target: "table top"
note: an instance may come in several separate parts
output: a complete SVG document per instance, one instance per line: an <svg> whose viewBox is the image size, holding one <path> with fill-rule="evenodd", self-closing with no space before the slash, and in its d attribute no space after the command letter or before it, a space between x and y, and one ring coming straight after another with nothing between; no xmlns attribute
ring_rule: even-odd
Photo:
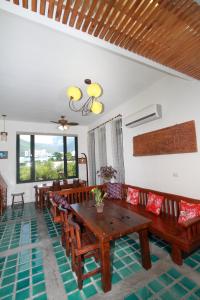
<svg viewBox="0 0 200 300"><path fill-rule="evenodd" d="M100 239L107 240L111 240L130 233L139 231L148 228L152 221L144 217L125 208L121 207L119 203L115 203L115 200L104 200L104 209L103 213L97 213L94 201L87 201L70 205L73 213L96 235Z"/></svg>

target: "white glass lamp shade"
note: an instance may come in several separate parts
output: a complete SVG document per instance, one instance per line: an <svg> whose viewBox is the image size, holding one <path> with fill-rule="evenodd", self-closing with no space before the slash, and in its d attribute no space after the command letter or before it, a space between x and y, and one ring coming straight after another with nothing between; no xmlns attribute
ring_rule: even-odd
<svg viewBox="0 0 200 300"><path fill-rule="evenodd" d="M0 134L1 136L1 140L2 142L6 142L7 141L7 137L8 133L4 131L5 132L1 132Z"/></svg>
<svg viewBox="0 0 200 300"><path fill-rule="evenodd" d="M100 114L103 110L103 104L100 102L95 100L95 102L94 100L91 107L91 111L95 114Z"/></svg>
<svg viewBox="0 0 200 300"><path fill-rule="evenodd" d="M71 100L76 101L80 100L82 96L81 90L77 87L72 86L68 88L67 91L67 95Z"/></svg>
<svg viewBox="0 0 200 300"><path fill-rule="evenodd" d="M63 125L59 125L58 128L59 130L64 131L70 128L69 127L68 125L64 125L63 127Z"/></svg>
<svg viewBox="0 0 200 300"><path fill-rule="evenodd" d="M96 83L91 83L93 84L88 85L87 89L87 93L90 97L94 97L96 98L100 97L102 93L102 89L100 85Z"/></svg>

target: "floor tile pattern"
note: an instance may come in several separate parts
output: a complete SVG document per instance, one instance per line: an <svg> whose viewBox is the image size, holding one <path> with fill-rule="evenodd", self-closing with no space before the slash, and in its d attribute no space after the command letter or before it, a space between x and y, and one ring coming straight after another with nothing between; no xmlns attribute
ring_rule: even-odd
<svg viewBox="0 0 200 300"><path fill-rule="evenodd" d="M154 244L160 248L161 248L169 253L171 252L171 247L163 240L154 235L151 234L150 233L149 238L151 242L152 243Z"/></svg>
<svg viewBox="0 0 200 300"><path fill-rule="evenodd" d="M140 247L138 243L129 237L126 236L119 239L113 244L112 249L112 268L113 266L112 275L112 284L116 284L122 280L142 270L141 261ZM76 276L71 270L71 264L70 259L66 257L65 252L63 248L59 242L54 242L53 246L57 262L61 275L67 295L69 300L86 299L94 295L99 292L102 292L101 285L101 278L100 273L84 281L84 285L82 291L79 291L77 285L76 280ZM86 260L85 265L85 269L87 272L92 270L96 268L97 264L94 259L91 258ZM155 255L151 255L152 262L156 262L159 258Z"/></svg>
<svg viewBox="0 0 200 300"><path fill-rule="evenodd" d="M15 223L8 223L4 222L0 223L0 252L10 249L14 248L27 244L34 243L38 242L39 238L38 232L37 223L36 219L32 219L29 221L22 221Z"/></svg>
<svg viewBox="0 0 200 300"><path fill-rule="evenodd" d="M200 273L200 248L191 255L187 257L184 261L185 264L190 267L194 270Z"/></svg>
<svg viewBox="0 0 200 300"><path fill-rule="evenodd" d="M44 248L49 237L50 244L53 243L53 251L60 275L56 270L56 277L61 288L63 287L69 300L85 300L96 295L105 296L101 288L101 276L98 274L84 281L83 289L80 292L77 287L75 274L71 270L71 262L69 258L65 256L65 251L60 243L61 226L53 222L48 209L43 211L44 220L48 230L48 237L46 228L41 236L45 240L39 240L38 225L42 218L37 219L37 212L33 203L28 203L24 207L9 208L0 219L0 299L5 300L16 300L31 299L46 300L49 287L48 275L45 271L43 264L42 250L39 244L34 244L39 241ZM123 292L120 299L129 300L157 299L166 300L194 300L200 299L200 282L197 281L200 271L200 248L185 259L183 267L185 271L180 273L181 268L177 268L170 259L163 270L159 271L160 275L149 277L148 273L142 267L140 261L141 260L140 249L137 239L135 240L133 236L125 236L115 241L111 247L112 267L112 277L113 291L115 286L121 289L124 280L140 278L140 274L144 277L143 281L138 281L137 288L133 286L132 293L126 296ZM170 250L170 246L162 240L155 236L151 236L150 241L157 255L152 254L151 259L153 263L159 261L154 266L157 270L162 262L158 257L167 257ZM85 271L89 271L96 267L97 263L91 258L86 260L85 265ZM7 256L1 251L11 250L12 255ZM42 216L40 210L38 215Z"/></svg>
<svg viewBox="0 0 200 300"><path fill-rule="evenodd" d="M45 209L43 212L44 217L48 230L49 237L52 238L56 237L61 235L61 225L53 222L51 215L48 209Z"/></svg>
<svg viewBox="0 0 200 300"><path fill-rule="evenodd" d="M134 291L130 295L125 296L124 300L143 300L150 299L171 300L175 300L180 299L191 300L200 299L200 284L183 275L174 267L171 267L167 272L163 273L158 277L152 280L148 281L146 285Z"/></svg>
<svg viewBox="0 0 200 300"><path fill-rule="evenodd" d="M33 203L27 203L29 204L25 204L24 207L20 205L16 205L13 210L11 207L8 207L3 215L4 216L0 216L0 222L6 222L12 220L14 220L18 218L25 218L29 219L37 217L36 216L36 211L35 204Z"/></svg>
<svg viewBox="0 0 200 300"><path fill-rule="evenodd" d="M43 262L42 251L38 248L34 248L32 249L24 250L9 256L4 257L0 257L0 273L1 277L0 286L0 299L4 300L11 299L21 300L26 299L47 299L46 291L45 280L43 269Z"/></svg>

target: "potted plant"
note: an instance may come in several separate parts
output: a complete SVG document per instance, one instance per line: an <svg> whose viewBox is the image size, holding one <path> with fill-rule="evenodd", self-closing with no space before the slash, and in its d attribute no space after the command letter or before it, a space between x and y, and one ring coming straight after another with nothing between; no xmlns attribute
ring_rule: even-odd
<svg viewBox="0 0 200 300"><path fill-rule="evenodd" d="M107 193L102 192L101 190L97 188L93 188L91 191L95 196L95 202L97 210L98 213L102 213L103 212L104 202L104 198L106 197Z"/></svg>
<svg viewBox="0 0 200 300"><path fill-rule="evenodd" d="M97 171L98 176L104 180L104 182L109 182L112 178L116 179L116 177L117 171L111 166L102 166L99 171Z"/></svg>

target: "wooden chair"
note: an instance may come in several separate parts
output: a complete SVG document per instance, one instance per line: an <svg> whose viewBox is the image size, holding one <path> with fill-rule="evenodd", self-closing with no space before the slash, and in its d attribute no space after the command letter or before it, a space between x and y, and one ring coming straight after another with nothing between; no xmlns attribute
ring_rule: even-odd
<svg viewBox="0 0 200 300"><path fill-rule="evenodd" d="M54 191L60 191L61 190L60 181L58 180L54 180L52 184L51 190Z"/></svg>
<svg viewBox="0 0 200 300"><path fill-rule="evenodd" d="M68 217L68 223L70 227L70 238L72 262L72 270L77 274L78 288L82 289L83 284L83 280L84 280L96 274L101 272L101 267L99 267L87 273L83 273L84 265L84 258L88 258L89 257L94 256L95 260L99 260L99 247L100 249L99 243L93 235L87 231L81 233L80 227L78 223L74 221L71 214Z"/></svg>
<svg viewBox="0 0 200 300"><path fill-rule="evenodd" d="M34 186L35 192L35 206L37 207L41 206L39 204L39 193L38 186L36 185Z"/></svg>
<svg viewBox="0 0 200 300"><path fill-rule="evenodd" d="M66 251L66 255L69 256L71 251L70 252L71 247L70 236L70 228L69 224L68 219L70 213L66 208L66 210L59 207L61 220L62 228L61 237L62 245L65 247Z"/></svg>

